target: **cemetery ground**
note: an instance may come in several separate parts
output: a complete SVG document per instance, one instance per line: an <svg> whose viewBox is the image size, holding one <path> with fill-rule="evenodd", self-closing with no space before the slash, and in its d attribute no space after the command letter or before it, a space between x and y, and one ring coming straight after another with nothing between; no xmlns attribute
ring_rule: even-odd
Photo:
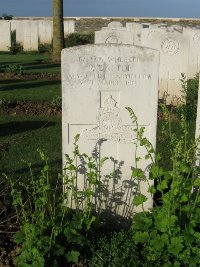
<svg viewBox="0 0 200 267"><path fill-rule="evenodd" d="M11 189L5 175L20 183L30 186L30 162L33 176L41 181L41 177L46 175L48 169L50 182L55 186L58 174L62 172L61 120L61 111L60 100L61 94L60 65L50 63L50 55L26 54L11 55L3 52L0 56L0 171L0 233L2 237L0 242L0 266L12 266L13 259L19 252L21 245L16 246L13 242L12 237L19 227L23 220L17 222L15 211L11 204L12 200L10 195ZM57 244L52 244L56 252L52 258L62 258L59 266L109 266L117 267L146 266L199 266L194 260L194 265L179 265L186 252L189 258L195 255L195 251L189 251L182 238L178 238L181 229L175 228L171 221L172 243L168 242L167 231L163 225L154 229L154 237L152 242L145 243L150 235L151 216L138 218L138 232L133 233L129 230L110 234L112 230L107 230L94 224L93 229L91 218L86 218L76 214L76 216L69 215L68 219L72 218L72 223L68 224L65 230L67 241L59 240ZM163 137L163 127L165 123L160 115L157 130L157 151L162 155L160 171L165 176L164 170L174 171L169 160L171 150L170 135ZM170 126L177 139L181 139L182 134L178 114L173 119ZM188 140L194 140L195 120L188 122ZM27 258L35 254L35 263L38 267L43 266L42 260L37 253L29 250L29 255L22 255ZM157 197L162 200L159 194L165 197L168 186L165 178ZM36 239L43 245L49 233L44 233L42 237L35 232ZM175 265L162 265L162 259L169 256L168 263L174 261ZM67 251L67 261L72 263L63 264L62 251ZM197 233L191 226L191 234L188 229L188 238ZM45 156L37 151L42 149L48 158L48 165L45 162ZM157 246L163 239L166 246L162 249ZM142 253L138 252L137 246L145 248ZM46 266L58 266L53 263L47 261ZM40 245L34 240L30 247ZM159 216L165 217L164 213L158 212ZM39 213L35 216L44 216L45 213ZM169 252L162 256L167 247ZM79 257L80 265L75 265ZM176 163L180 163L182 159L177 159ZM182 170L187 174L188 169ZM183 208L185 202L181 201ZM45 183L40 186L45 188ZM196 228L195 218L193 222ZM175 195L171 198L175 200ZM61 246L65 244L65 249ZM178 254L182 255L178 259ZM25 266L35 266L30 264ZM35 219L40 221L39 217ZM133 241L134 237L137 242ZM44 217L43 220L48 220Z"/></svg>

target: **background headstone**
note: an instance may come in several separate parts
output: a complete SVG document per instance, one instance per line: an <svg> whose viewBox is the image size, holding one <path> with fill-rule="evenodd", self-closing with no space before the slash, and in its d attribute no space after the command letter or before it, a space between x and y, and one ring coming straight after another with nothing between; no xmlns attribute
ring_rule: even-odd
<svg viewBox="0 0 200 267"><path fill-rule="evenodd" d="M199 83L198 94L197 109L196 125L195 137L196 139L200 137L200 74L199 77ZM200 154L198 151L197 156L197 160L196 164L199 168L200 166ZM197 148L200 149L200 147Z"/></svg>
<svg viewBox="0 0 200 267"><path fill-rule="evenodd" d="M16 42L22 45L23 45L24 39L24 25L30 21L28 20L16 20Z"/></svg>
<svg viewBox="0 0 200 267"><path fill-rule="evenodd" d="M189 46L188 64L188 68L187 75L188 73L188 78L193 78L196 73L200 71L200 29L192 27L187 27L183 29L183 33L189 40L190 48Z"/></svg>
<svg viewBox="0 0 200 267"><path fill-rule="evenodd" d="M182 93L182 86L180 81L181 77L181 73L187 74L188 57L189 49L189 43L188 38L178 31L174 32L170 32L161 28L157 29L153 29L143 29L141 39L141 44L142 46L154 48L160 52L160 56L159 87L159 98L166 99L166 103L175 105L180 104Z"/></svg>
<svg viewBox="0 0 200 267"><path fill-rule="evenodd" d="M39 20L38 23L38 28L39 40L41 44L51 44L52 40L53 32L53 22L50 20Z"/></svg>
<svg viewBox="0 0 200 267"><path fill-rule="evenodd" d="M75 32L75 21L73 20L64 20L64 35L65 37L70 34Z"/></svg>
<svg viewBox="0 0 200 267"><path fill-rule="evenodd" d="M140 45L141 41L141 34L142 28L143 30L142 24L138 23L126 23L126 26L127 30L133 32L134 36L134 45Z"/></svg>
<svg viewBox="0 0 200 267"><path fill-rule="evenodd" d="M103 27L101 31L96 31L95 34L95 44L133 44L134 42L134 35L133 31L128 31L127 28L123 27L121 23L119 22L112 22L108 24L108 27Z"/></svg>
<svg viewBox="0 0 200 267"><path fill-rule="evenodd" d="M80 137L79 143L80 151L94 157L96 161L99 161L99 155L109 158L101 171L101 180L108 189L110 193L105 195L96 188L96 208L126 217L131 216L132 212L138 210L131 204L134 196L137 192L137 181L131 177L132 170L136 167L134 158L136 147L134 142L136 142L135 125L132 125L130 117L125 107L131 107L137 116L139 125L145 127L144 135L148 138L154 147L156 143L157 110L158 90L159 52L148 48L126 45L105 44L103 45L88 45L72 48L62 50L62 94L63 104L62 111L62 127L63 161L65 165L65 154L72 156L74 136L79 133ZM148 167L151 161L143 159L147 151L142 147L138 147L137 156L141 156L142 160L138 162L138 167L142 168L148 177ZM152 199L149 193L147 193L147 183L141 181L142 193L146 195L148 199L144 206L147 209L152 207ZM78 177L77 184L79 190L84 188L86 182L83 174ZM109 179L107 175L113 173L112 179ZM104 201L100 204L99 197Z"/></svg>
<svg viewBox="0 0 200 267"><path fill-rule="evenodd" d="M37 21L31 21L31 20L23 23L23 47L24 51L37 51L38 49L38 25Z"/></svg>
<svg viewBox="0 0 200 267"><path fill-rule="evenodd" d="M11 26L9 21L1 20L0 21L0 51L9 51L9 49L11 46Z"/></svg>
<svg viewBox="0 0 200 267"><path fill-rule="evenodd" d="M11 20L10 19L11 28L11 32L14 31L16 31L17 24L17 20L13 20L15 19Z"/></svg>

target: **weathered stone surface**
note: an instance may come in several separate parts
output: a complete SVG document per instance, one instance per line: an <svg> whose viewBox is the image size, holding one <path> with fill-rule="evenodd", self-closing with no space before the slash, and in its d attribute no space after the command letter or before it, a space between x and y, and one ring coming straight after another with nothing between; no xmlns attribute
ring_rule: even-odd
<svg viewBox="0 0 200 267"><path fill-rule="evenodd" d="M10 45L11 47L11 26L9 21L1 20L0 21L0 51L9 51Z"/></svg>
<svg viewBox="0 0 200 267"><path fill-rule="evenodd" d="M135 151L137 156L142 158L137 164L145 173L148 177L148 167L151 160L143 160L146 153L145 148L139 146L136 153L136 146L137 140L135 130L137 126L132 124L128 111L124 107L131 107L134 111L138 118L138 124L145 127L144 134L150 141L155 148L156 141L157 110L158 90L159 53L152 49L126 45L103 44L101 45L89 45L65 49L62 52L62 97L63 101L62 128L63 136L62 140L63 146L63 161L65 166L65 154L72 156L74 136L79 133L80 137L79 143L80 153L86 153L93 156L98 163L101 158L106 156L109 158L101 169L101 180L108 192L104 191L96 185L95 192L95 208L125 217L129 217L133 212L139 210L132 204L132 200L136 193L138 184L135 178L131 178L132 170L136 167L135 156ZM147 182L141 182L142 193L146 195L148 199L144 206L146 210L152 207L152 199L149 193L147 193ZM83 171L79 176L76 182L79 190L82 190L87 182ZM86 167L83 161L79 161L82 171ZM100 197L102 202L98 201Z"/></svg>

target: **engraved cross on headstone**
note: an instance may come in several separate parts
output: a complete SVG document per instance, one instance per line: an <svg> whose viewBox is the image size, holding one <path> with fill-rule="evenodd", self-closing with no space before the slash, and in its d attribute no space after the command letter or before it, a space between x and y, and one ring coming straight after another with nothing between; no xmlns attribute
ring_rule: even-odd
<svg viewBox="0 0 200 267"><path fill-rule="evenodd" d="M175 81L175 80L173 77L172 79L170 73L168 70L167 77L166 79L161 79L162 82L166 82L166 83L164 94L163 98L164 96L164 98L168 96L169 91L170 87L170 83L171 81Z"/></svg>

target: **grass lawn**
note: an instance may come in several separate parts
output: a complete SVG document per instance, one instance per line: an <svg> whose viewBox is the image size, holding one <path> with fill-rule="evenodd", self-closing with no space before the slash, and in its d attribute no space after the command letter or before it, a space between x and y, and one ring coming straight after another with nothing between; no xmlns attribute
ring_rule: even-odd
<svg viewBox="0 0 200 267"><path fill-rule="evenodd" d="M0 99L8 100L12 102L25 100L30 101L46 101L51 102L55 95L61 96L61 81L55 80L42 79L34 80L23 80L23 76L22 79L10 80L0 80ZM12 72L12 67L17 65L22 67L24 73L43 73L60 74L60 64L50 64L51 54L23 54L11 55L8 53L0 53L0 70L5 71L6 68Z"/></svg>
<svg viewBox="0 0 200 267"><path fill-rule="evenodd" d="M27 100L28 101L34 101L32 102L38 101L38 102L42 101L46 101L51 102L54 96L57 95L61 96L61 82L59 81L37 80L32 81L16 80L0 80L0 99L3 98L3 99L11 101L11 102Z"/></svg>
<svg viewBox="0 0 200 267"><path fill-rule="evenodd" d="M8 65L15 65L22 66L22 69L24 73L47 73L60 74L61 71L60 64L52 64L51 61L51 55L49 54L36 54L38 53L33 54L29 53L12 55L8 53L2 53L1 51L0 56L0 70L4 70Z"/></svg>
<svg viewBox="0 0 200 267"><path fill-rule="evenodd" d="M20 177L26 178L29 177L29 171L26 165L21 161L24 160L32 163L33 173L37 175L43 164L42 159L41 161L37 148L42 149L49 158L50 167L51 167L50 171L53 177L57 177L58 172L61 173L61 153L62 149L61 144L61 117L53 116L49 117L35 116L31 117L23 116L1 116L0 121L0 160L0 167L1 173L3 172L17 178Z"/></svg>

